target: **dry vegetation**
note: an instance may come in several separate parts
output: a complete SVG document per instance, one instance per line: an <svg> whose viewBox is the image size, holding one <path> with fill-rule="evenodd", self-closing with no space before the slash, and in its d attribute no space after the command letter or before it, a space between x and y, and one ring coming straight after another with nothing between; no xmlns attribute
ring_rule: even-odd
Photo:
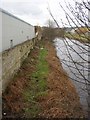
<svg viewBox="0 0 90 120"><path fill-rule="evenodd" d="M13 78L13 82L10 83L5 92L4 94L3 92L3 118L22 118L20 117L28 118L37 117L42 118L40 117L47 118L83 118L84 116L84 114L81 106L79 100L79 98L74 87L72 82L69 80L67 75L63 69L61 64L58 58L57 58L55 49L50 41L46 40L45 41L41 41L31 52L28 57L24 62L21 67L17 75Z"/></svg>

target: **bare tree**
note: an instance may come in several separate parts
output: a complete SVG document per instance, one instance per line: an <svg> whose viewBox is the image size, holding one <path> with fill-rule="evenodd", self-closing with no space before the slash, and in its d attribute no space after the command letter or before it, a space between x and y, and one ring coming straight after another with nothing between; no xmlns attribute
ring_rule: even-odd
<svg viewBox="0 0 90 120"><path fill-rule="evenodd" d="M49 19L49 20L46 21L46 25L48 26L44 27L43 28L43 36L42 34L43 37L52 41L53 40L57 37L64 37L64 29L60 28L56 26L55 22Z"/></svg>
<svg viewBox="0 0 90 120"><path fill-rule="evenodd" d="M54 26L55 28L55 23L51 20L50 19L46 21L46 25L48 26L44 27L43 28L43 35L42 36L47 39L52 40L55 38L55 31Z"/></svg>
<svg viewBox="0 0 90 120"><path fill-rule="evenodd" d="M65 47L67 51L66 55L69 60L69 62L66 60L65 59L61 60L63 64L67 66L69 70L75 77L75 79L70 76L69 75L70 79L71 79L85 85L87 87L82 90L87 91L88 95L88 100L87 98L88 106L88 116L90 119L90 63L89 59L90 55L90 48L89 50L90 44L90 2L84 2L83 0L80 3L73 0L75 3L75 7L71 7L73 6L69 3L67 5L66 1L65 3L67 10L63 7L61 3L59 3L60 9L61 7L64 12L67 20L67 24L69 24L70 28L74 30L76 32L73 34L70 32L66 33L64 38L63 41ZM75 61L71 53L72 50L77 56L78 57L79 57L82 62L82 63L79 61ZM59 24L53 15L49 7L48 10L50 14L59 29ZM76 47L80 50L80 54L74 47L69 44L69 42L66 37L68 37L70 41L73 45L78 46ZM61 19L61 21L63 28L66 28L66 23L64 23ZM88 73L87 75L83 74L84 68ZM75 39L79 41L78 43L72 40L73 39ZM84 32L85 28L87 31L87 33ZM75 74L74 70L78 71ZM64 53L61 49L59 50L63 53ZM82 68L81 70L79 66L83 67ZM67 11L68 9L69 13ZM73 22L73 26L72 24ZM80 41L80 45L79 43ZM85 54L85 58L84 56ZM72 63L74 64L71 64Z"/></svg>
<svg viewBox="0 0 90 120"><path fill-rule="evenodd" d="M55 28L55 22L49 19L46 21L46 23L47 27L51 28Z"/></svg>

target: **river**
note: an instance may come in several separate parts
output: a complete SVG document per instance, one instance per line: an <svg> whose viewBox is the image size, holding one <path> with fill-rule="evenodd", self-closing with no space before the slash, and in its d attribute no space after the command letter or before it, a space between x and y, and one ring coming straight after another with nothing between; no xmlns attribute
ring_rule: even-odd
<svg viewBox="0 0 90 120"><path fill-rule="evenodd" d="M88 50L89 52L88 46L90 46L90 44L79 43L81 42L74 40L69 40L68 38L62 39L64 38L56 38L54 41L57 53L58 58L59 57L63 67L68 74L70 78L73 82L76 88L78 94L80 98L80 101L82 105L84 110L87 111L88 111L88 101L87 103L88 93L87 87L88 81L88 74L89 70L88 65ZM90 87L89 85L88 89Z"/></svg>

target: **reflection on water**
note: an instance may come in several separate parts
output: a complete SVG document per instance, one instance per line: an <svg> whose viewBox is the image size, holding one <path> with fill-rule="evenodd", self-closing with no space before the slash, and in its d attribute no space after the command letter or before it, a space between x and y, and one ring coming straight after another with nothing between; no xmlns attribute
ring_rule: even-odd
<svg viewBox="0 0 90 120"><path fill-rule="evenodd" d="M84 44L77 41L73 40L72 41L66 38L65 40L61 38L62 39L58 38L54 40L57 52L57 56L59 57L63 67L69 75L71 79L72 79L75 86L80 97L81 104L82 104L84 109L86 110L88 109L87 98L88 95L86 83L87 85L88 81L87 83L88 77L88 61L87 63L88 59L88 47L87 45L89 44L84 45Z"/></svg>

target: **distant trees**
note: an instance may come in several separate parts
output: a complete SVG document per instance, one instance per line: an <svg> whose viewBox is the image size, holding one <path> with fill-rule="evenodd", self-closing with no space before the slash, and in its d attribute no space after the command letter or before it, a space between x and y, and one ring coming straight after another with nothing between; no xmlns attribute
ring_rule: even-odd
<svg viewBox="0 0 90 120"><path fill-rule="evenodd" d="M50 40L54 39L55 37L55 30L54 29L55 25L53 21L51 20L47 20L46 23L47 26L45 27L43 27L43 35L42 36L47 39Z"/></svg>
<svg viewBox="0 0 90 120"><path fill-rule="evenodd" d="M55 22L49 19L46 21L46 23L47 27L51 28L55 28Z"/></svg>
<svg viewBox="0 0 90 120"><path fill-rule="evenodd" d="M56 27L55 22L49 19L48 21L47 19L46 25L48 26L44 27L43 28L43 37L49 40L53 40L57 37L64 37L64 29L58 28Z"/></svg>

